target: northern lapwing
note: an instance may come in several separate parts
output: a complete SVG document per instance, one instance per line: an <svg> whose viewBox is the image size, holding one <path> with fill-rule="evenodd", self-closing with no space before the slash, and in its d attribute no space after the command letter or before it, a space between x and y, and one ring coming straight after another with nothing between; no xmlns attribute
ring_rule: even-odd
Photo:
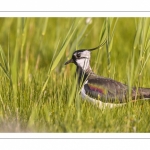
<svg viewBox="0 0 150 150"><path fill-rule="evenodd" d="M112 107L125 105L129 98L129 90L128 86L124 84L109 78L104 77L96 75L92 70L90 64L91 51L102 48L106 42L105 40L102 44L97 47L90 49L88 49L76 50L73 54L71 59L64 64L66 65L70 63L74 63L76 66L76 72L78 80L78 85L80 86L81 84L81 91L80 91L82 98L93 103L93 104L97 104L100 108L103 107L107 106ZM150 98L150 88L144 88L138 87L140 88L134 87L131 90L131 95L132 100L139 99L145 99ZM119 103L120 104L113 103L117 100Z"/></svg>

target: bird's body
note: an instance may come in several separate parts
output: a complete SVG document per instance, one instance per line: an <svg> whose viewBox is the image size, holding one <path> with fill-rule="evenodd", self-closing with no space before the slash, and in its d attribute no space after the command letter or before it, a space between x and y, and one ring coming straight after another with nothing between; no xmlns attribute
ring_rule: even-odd
<svg viewBox="0 0 150 150"><path fill-rule="evenodd" d="M145 99L150 98L150 88L139 88L133 87L131 90L131 95L129 95L129 90L128 86L124 84L109 78L107 78L100 76L96 75L92 70L90 66L90 52L91 50L95 50L97 48L92 48L94 49L86 50L78 50L73 53L72 59L66 62L66 64L70 63L74 63L77 67L76 72L78 79L78 85L82 87L81 90L81 94L83 98L93 103L98 103L100 107L103 106L108 105L111 107L115 106L119 106L122 104L112 104L117 101L123 104L129 100L129 96L133 99L131 100L140 99Z"/></svg>
<svg viewBox="0 0 150 150"><path fill-rule="evenodd" d="M98 99L104 102L115 102L117 99L120 103L124 102L127 102L129 98L129 90L128 86L124 84L109 78L107 78L100 76L97 75L91 71L92 72L87 71L89 72L85 72L83 79L83 87L85 90L86 95L90 95L89 96L98 100ZM130 95L132 99L133 100L137 99L141 99L150 98L150 88L139 88L133 87L131 90L131 95ZM80 83L81 81L81 77L80 77L78 82ZM79 74L81 74L80 72Z"/></svg>

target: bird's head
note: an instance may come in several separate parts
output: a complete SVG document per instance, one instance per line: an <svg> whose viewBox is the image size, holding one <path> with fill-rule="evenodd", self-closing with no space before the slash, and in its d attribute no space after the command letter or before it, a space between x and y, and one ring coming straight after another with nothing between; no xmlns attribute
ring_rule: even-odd
<svg viewBox="0 0 150 150"><path fill-rule="evenodd" d="M65 65L69 64L70 63L74 63L77 67L81 67L83 70L87 70L90 64L90 61L91 51L95 50L102 47L106 42L106 39L102 44L97 47L91 49L87 49L77 50L73 53L72 58L65 63Z"/></svg>
<svg viewBox="0 0 150 150"><path fill-rule="evenodd" d="M91 53L90 55L90 51L86 50L78 50L74 52L71 59L66 62L65 65L69 64L70 63L74 63L77 67L81 67L84 71L85 70L89 67L90 57Z"/></svg>

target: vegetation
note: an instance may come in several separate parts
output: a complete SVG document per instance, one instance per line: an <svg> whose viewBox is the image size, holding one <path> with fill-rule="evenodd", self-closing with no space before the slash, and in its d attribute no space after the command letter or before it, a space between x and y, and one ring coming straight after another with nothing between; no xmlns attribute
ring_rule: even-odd
<svg viewBox="0 0 150 150"><path fill-rule="evenodd" d="M71 56L76 49L97 47L106 37L107 42L105 47L97 51L92 51L91 65L94 72L102 76L109 77L126 84L131 88L133 86L150 87L150 19L148 18L0 18L0 79L1 83L0 90L0 132L74 132L72 133L81 132L150 132L150 126L149 122L150 114L150 103L148 100L144 101L140 100L135 102L129 102L126 106L112 109L99 109L87 102L82 100L76 90L76 82L74 77L75 69L75 65L71 64L65 67L64 64Z"/></svg>

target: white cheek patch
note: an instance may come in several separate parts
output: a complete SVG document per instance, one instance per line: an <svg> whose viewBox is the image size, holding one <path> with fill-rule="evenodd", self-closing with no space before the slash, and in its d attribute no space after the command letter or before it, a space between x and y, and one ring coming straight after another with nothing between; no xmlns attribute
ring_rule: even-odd
<svg viewBox="0 0 150 150"><path fill-rule="evenodd" d="M89 65L89 59L87 58L88 59L83 58L85 59L79 59L78 58L77 63L82 69L83 67L83 71L84 70L88 69Z"/></svg>

